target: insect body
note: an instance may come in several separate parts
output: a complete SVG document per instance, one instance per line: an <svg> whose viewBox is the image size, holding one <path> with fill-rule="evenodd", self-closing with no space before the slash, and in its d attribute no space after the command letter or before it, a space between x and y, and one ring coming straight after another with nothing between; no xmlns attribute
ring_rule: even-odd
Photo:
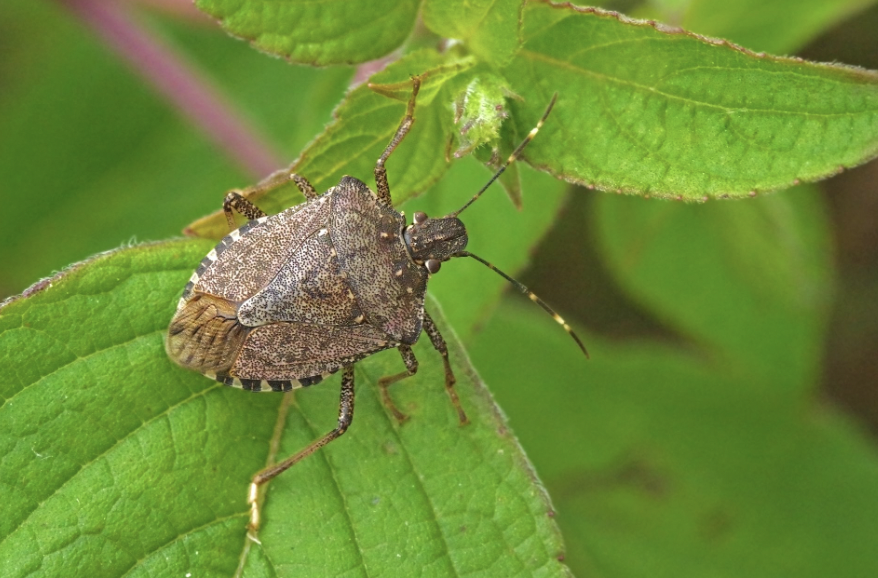
<svg viewBox="0 0 878 578"><path fill-rule="evenodd" d="M468 421L454 390L455 380L444 339L423 305L429 277L439 271L441 263L453 257L472 256L504 276L549 312L579 341L562 319L532 293L482 259L465 251L468 233L457 215L484 192L536 133L549 111L493 178L461 210L442 218L430 218L417 211L410 225L392 205L384 163L410 129L420 80L416 78L405 118L375 166L376 193L354 177L346 177L320 196L302 176L290 175L308 201L269 217L238 192L228 193L223 208L233 230L233 210L251 220L224 238L205 258L186 286L168 330L166 348L170 357L184 367L198 371L225 384L253 391L288 391L317 384L328 375L342 371L338 426L293 456L256 474L250 486L251 532L259 526L258 487L345 432L352 420L354 399L354 363L378 351L396 347L401 355L407 371L379 379L383 402L401 422L405 418L389 397L387 386L417 372L418 364L411 347L424 330L444 361L446 388L463 424Z"/></svg>

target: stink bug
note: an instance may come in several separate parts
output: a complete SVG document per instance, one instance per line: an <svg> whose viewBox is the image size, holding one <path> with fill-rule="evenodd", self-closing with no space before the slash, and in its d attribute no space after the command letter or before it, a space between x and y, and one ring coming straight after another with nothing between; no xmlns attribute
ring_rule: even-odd
<svg viewBox="0 0 878 578"><path fill-rule="evenodd" d="M379 379L382 401L400 422L406 418L394 405L387 390L390 385L416 373L419 366L411 348L423 330L442 357L445 370L445 386L462 424L468 421L454 389L455 380L444 339L424 307L427 280L439 271L441 263L453 257L472 257L499 273L553 316L586 352L580 340L556 313L521 284L482 259L466 251L467 231L457 216L470 205L516 160L550 114L554 97L540 121L483 188L459 210L445 217L432 219L422 212L415 212L411 225L393 208L384 164L413 125L413 114L420 81L414 77L412 95L403 120L375 166L376 193L355 177L344 176L338 184L320 195L306 179L296 174L283 175L298 186L307 202L269 217L238 191L227 193L223 208L232 230L204 259L185 288L167 333L166 350L174 362L231 386L253 391L288 391L317 384L327 376L342 371L338 426L293 456L254 475L247 498L251 509L250 528L253 533L259 526L258 487L344 433L352 422L354 399L354 363L374 353L393 347L399 350L407 371ZM250 219L243 227L235 228L233 210Z"/></svg>

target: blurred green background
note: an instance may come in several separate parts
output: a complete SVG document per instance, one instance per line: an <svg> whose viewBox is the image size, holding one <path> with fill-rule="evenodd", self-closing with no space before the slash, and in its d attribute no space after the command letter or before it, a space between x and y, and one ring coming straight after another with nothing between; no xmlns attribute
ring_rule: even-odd
<svg viewBox="0 0 878 578"><path fill-rule="evenodd" d="M568 545L567 559L578 576L878 576L874 539L878 532L878 461L874 445L878 413L878 163L872 162L818 185L742 202L713 202L697 206L618 197L574 188L542 198L541 179L525 174L524 219L496 194L495 228L527 226L527 215L557 211L553 228L536 244L528 239L530 263L519 278L570 319L586 339L593 361L583 362L570 340L541 312L515 295L483 308L484 298L465 299L491 273L466 264L449 265L433 286L469 348L472 361L493 392L552 495ZM224 191L250 183L291 161L324 126L357 72L351 68L317 69L291 66L231 39L184 1L118 2L145 42L162 47L252 136L251 146L210 137L103 37L80 1L6 0L0 24L0 179L3 261L0 271L0 299L71 263L127 243L176 237L185 225L219 207ZM724 25L731 39L820 61L838 61L878 70L878 7L859 1L791 31L780 7L795 10L795 3L773 2L749 28ZM610 7L661 18L704 12L711 3L669 1L615 3ZM410 204L434 213L470 196L447 183ZM516 272L491 245L489 224L473 231L473 250ZM452 170L451 182L479 182L487 174L468 160ZM680 19L695 31L716 34L709 19Z"/></svg>

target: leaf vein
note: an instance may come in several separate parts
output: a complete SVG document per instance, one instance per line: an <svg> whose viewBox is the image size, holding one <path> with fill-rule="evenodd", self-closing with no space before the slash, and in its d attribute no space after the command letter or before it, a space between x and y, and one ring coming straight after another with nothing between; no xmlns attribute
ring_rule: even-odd
<svg viewBox="0 0 878 578"><path fill-rule="evenodd" d="M184 539L210 527L215 525L219 525L234 519L247 517L246 511L221 517L220 517L203 524L191 528L181 533L162 544L155 547L151 552L134 562L120 577L121 578L128 576L145 562L149 557L170 546Z"/></svg>
<svg viewBox="0 0 878 578"><path fill-rule="evenodd" d="M575 73L600 79L620 85L657 94L670 100L677 100L688 104L721 110L727 114L748 113L769 113L781 115L823 117L833 118L857 116L863 114L862 111L823 113L765 108L731 107L685 97L660 90L654 87L591 70L576 65L566 60L561 60L542 53L522 49L520 53L532 60L541 61L559 68L563 68ZM716 70L732 71L736 70L752 72L752 70L740 68L716 67ZM760 70L759 72L774 74L795 74L794 72L784 71L770 71ZM798 75L804 78L813 79L813 77L802 75Z"/></svg>
<svg viewBox="0 0 878 578"><path fill-rule="evenodd" d="M22 529L35 512L39 510L48 500L57 495L71 482L87 468L109 454L127 440L135 433L144 429L161 418L167 417L172 411L221 387L222 384L217 383L195 393L175 404L169 406L164 410L143 422L90 459L81 464L79 468L41 500L34 504L33 508L26 514L11 532L0 541L1 545L18 531Z"/></svg>
<svg viewBox="0 0 878 578"><path fill-rule="evenodd" d="M418 470L409 455L407 447L399 435L397 422L390 414L387 408L382 405L383 411L382 413L399 445L403 450L401 453L405 458L412 472L416 474L414 477L418 490L422 493L429 508L431 516L436 527L443 546L443 549L453 572L453 576L460 577L461 575L454 562L454 558L450 555L451 550L445 535L439 522L439 517L435 506L428 491L423 485L421 476L417 475ZM370 379L367 379L373 391L377 391L378 384Z"/></svg>
<svg viewBox="0 0 878 578"><path fill-rule="evenodd" d="M116 349L118 347L126 346L157 333L163 333L164 329L159 330L153 330L143 334L134 336L121 342L114 343L110 346L97 349L85 355L79 355L64 348L74 358L56 367L47 373L42 375L31 383L25 385L10 397L5 399L0 406L0 410L21 394L29 389L38 385L46 379L58 373L72 365L81 362L86 361L94 356ZM30 327L29 330L41 333L51 338L57 343L57 341L46 329Z"/></svg>

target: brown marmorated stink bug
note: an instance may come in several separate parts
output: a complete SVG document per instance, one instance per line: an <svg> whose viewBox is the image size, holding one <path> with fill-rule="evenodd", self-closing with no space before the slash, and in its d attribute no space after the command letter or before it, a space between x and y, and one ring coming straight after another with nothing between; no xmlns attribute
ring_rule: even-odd
<svg viewBox="0 0 878 578"><path fill-rule="evenodd" d="M393 208L384 163L410 130L420 81L413 77L413 90L404 119L374 168L377 194L356 178L344 176L338 185L320 195L306 179L293 173L284 176L298 185L307 202L269 217L236 190L227 194L223 208L232 230L203 260L186 286L168 330L166 348L170 357L183 367L196 370L224 384L248 390L286 392L318 383L342 369L339 415L337 427L296 454L255 474L248 493L251 536L259 527L258 487L341 435L352 424L354 400L354 363L387 348L398 348L407 371L378 380L383 402L399 421L406 419L389 398L388 386L417 372L418 364L411 347L424 329L444 363L446 389L463 425L468 421L454 389L455 380L444 339L424 307L427 280L439 271L441 263L453 257L473 257L503 276L555 318L586 352L584 346L561 317L524 286L484 260L466 251L467 231L457 216L478 198L518 156L535 135L552 109L554 98L536 126L480 191L459 210L445 217L432 219L422 212L415 212L412 224L406 225L404 215ZM250 220L236 230L233 209Z"/></svg>

